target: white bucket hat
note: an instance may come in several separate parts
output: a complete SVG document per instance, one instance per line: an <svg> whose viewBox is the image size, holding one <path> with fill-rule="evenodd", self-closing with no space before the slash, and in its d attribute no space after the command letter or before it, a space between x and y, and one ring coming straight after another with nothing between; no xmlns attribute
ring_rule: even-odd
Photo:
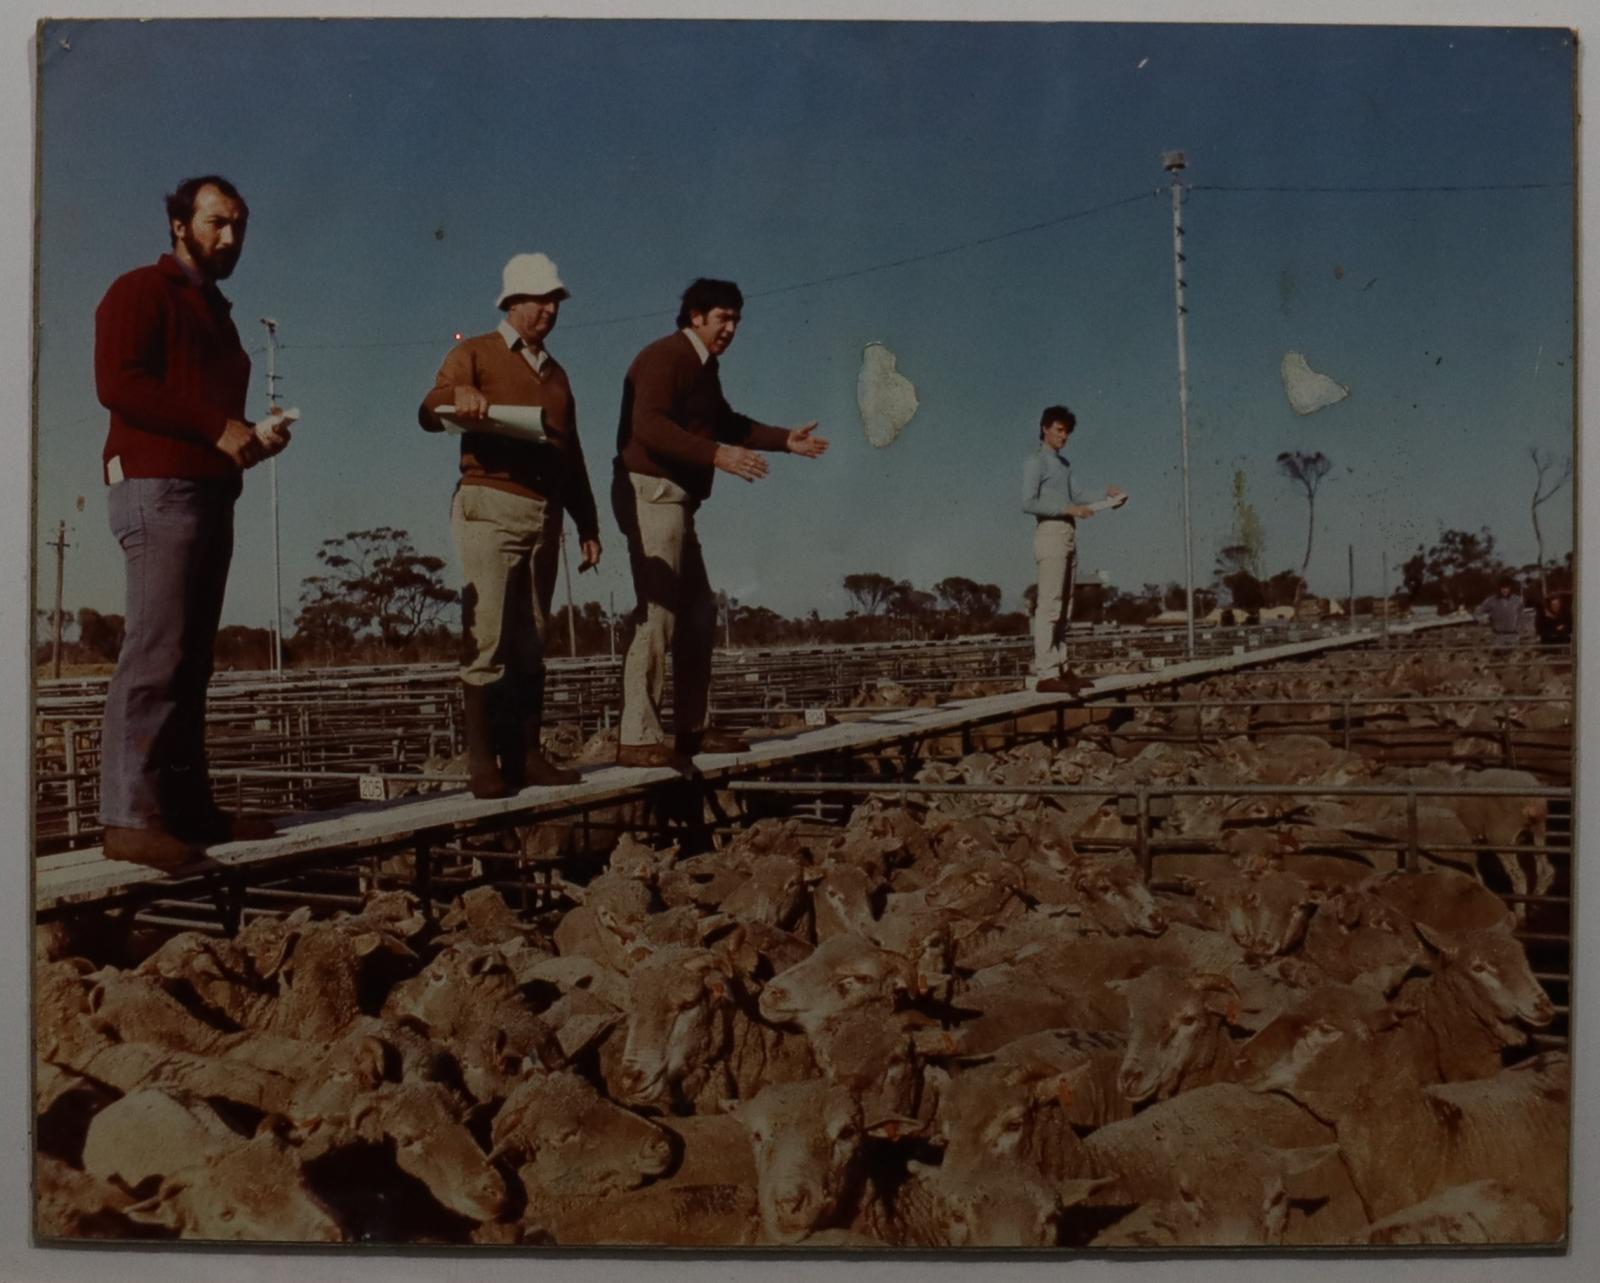
<svg viewBox="0 0 1600 1283"><path fill-rule="evenodd" d="M556 266L548 256L542 253L524 253L513 256L504 266L502 280L502 289L496 304L497 308L504 308L507 299L519 296L541 296L553 294L568 297L569 293L559 277Z"/></svg>

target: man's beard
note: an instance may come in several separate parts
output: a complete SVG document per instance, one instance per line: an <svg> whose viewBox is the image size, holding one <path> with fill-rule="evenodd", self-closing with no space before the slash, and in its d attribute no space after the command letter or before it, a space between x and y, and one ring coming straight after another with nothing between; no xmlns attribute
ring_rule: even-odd
<svg viewBox="0 0 1600 1283"><path fill-rule="evenodd" d="M192 235L185 233L179 236L194 263L210 281L219 281L229 277L237 263L239 256L238 248L218 248L207 252Z"/></svg>

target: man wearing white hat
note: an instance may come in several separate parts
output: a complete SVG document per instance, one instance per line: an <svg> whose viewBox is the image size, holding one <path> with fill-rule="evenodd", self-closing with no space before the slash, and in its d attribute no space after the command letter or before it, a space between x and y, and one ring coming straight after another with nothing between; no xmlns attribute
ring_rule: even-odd
<svg viewBox="0 0 1600 1283"><path fill-rule="evenodd" d="M478 797L502 797L527 785L576 783L578 772L557 768L541 752L545 625L555 584L564 511L572 515L581 542L581 570L598 564L601 555L596 510L578 435L574 398L566 372L544 347L567 293L553 262L543 253L524 253L507 261L497 305L505 315L494 331L462 341L446 357L418 415L425 431L444 430L438 411L450 408L468 429L461 437L459 482L452 502L452 530L467 582L463 597L469 651L462 672L470 790ZM537 407L546 441L540 443L470 430L472 424L486 421L490 405Z"/></svg>

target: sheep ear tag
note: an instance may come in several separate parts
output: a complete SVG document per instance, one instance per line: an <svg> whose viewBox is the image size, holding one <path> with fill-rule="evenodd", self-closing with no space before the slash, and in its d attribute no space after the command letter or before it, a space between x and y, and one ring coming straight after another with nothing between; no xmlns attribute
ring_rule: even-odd
<svg viewBox="0 0 1600 1283"><path fill-rule="evenodd" d="M1073 1103L1074 1095L1070 1082L1064 1075L1057 1080L1055 1091L1056 1097L1063 1109L1070 1109Z"/></svg>

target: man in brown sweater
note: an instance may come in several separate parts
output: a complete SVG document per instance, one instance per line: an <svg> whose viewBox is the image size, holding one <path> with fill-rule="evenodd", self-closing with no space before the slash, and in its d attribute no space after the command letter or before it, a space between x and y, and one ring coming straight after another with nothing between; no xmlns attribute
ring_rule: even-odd
<svg viewBox="0 0 1600 1283"><path fill-rule="evenodd" d="M601 555L596 510L578 437L574 397L566 372L543 347L568 293L550 259L542 254L517 254L506 264L498 306L506 315L495 331L465 340L448 354L418 413L422 428L442 431L438 409L454 406L454 417L469 425L461 438L459 482L452 502L452 530L467 582L463 597L469 656L462 670L470 791L482 798L506 796L527 784L546 786L577 782L578 772L555 767L541 751L545 629L558 567L563 511L571 513L581 541L581 570L598 564ZM547 442L536 443L469 429L487 420L490 405L538 407Z"/></svg>
<svg viewBox="0 0 1600 1283"><path fill-rule="evenodd" d="M732 410L723 395L718 369L720 355L731 345L741 318L743 297L733 282L698 278L683 295L675 332L648 345L634 360L625 378L612 491L614 511L627 542L637 596L636 631L626 656L618 762L623 765L666 766L687 772L697 751L737 751L745 746L740 738L709 732L706 723L716 609L695 527L695 513L711 491L714 470L720 469L749 482L765 476L769 466L757 451L786 452L813 459L827 450L827 440L814 435L816 422L791 429L764 425ZM667 743L662 704L668 653L674 667L674 743Z"/></svg>

